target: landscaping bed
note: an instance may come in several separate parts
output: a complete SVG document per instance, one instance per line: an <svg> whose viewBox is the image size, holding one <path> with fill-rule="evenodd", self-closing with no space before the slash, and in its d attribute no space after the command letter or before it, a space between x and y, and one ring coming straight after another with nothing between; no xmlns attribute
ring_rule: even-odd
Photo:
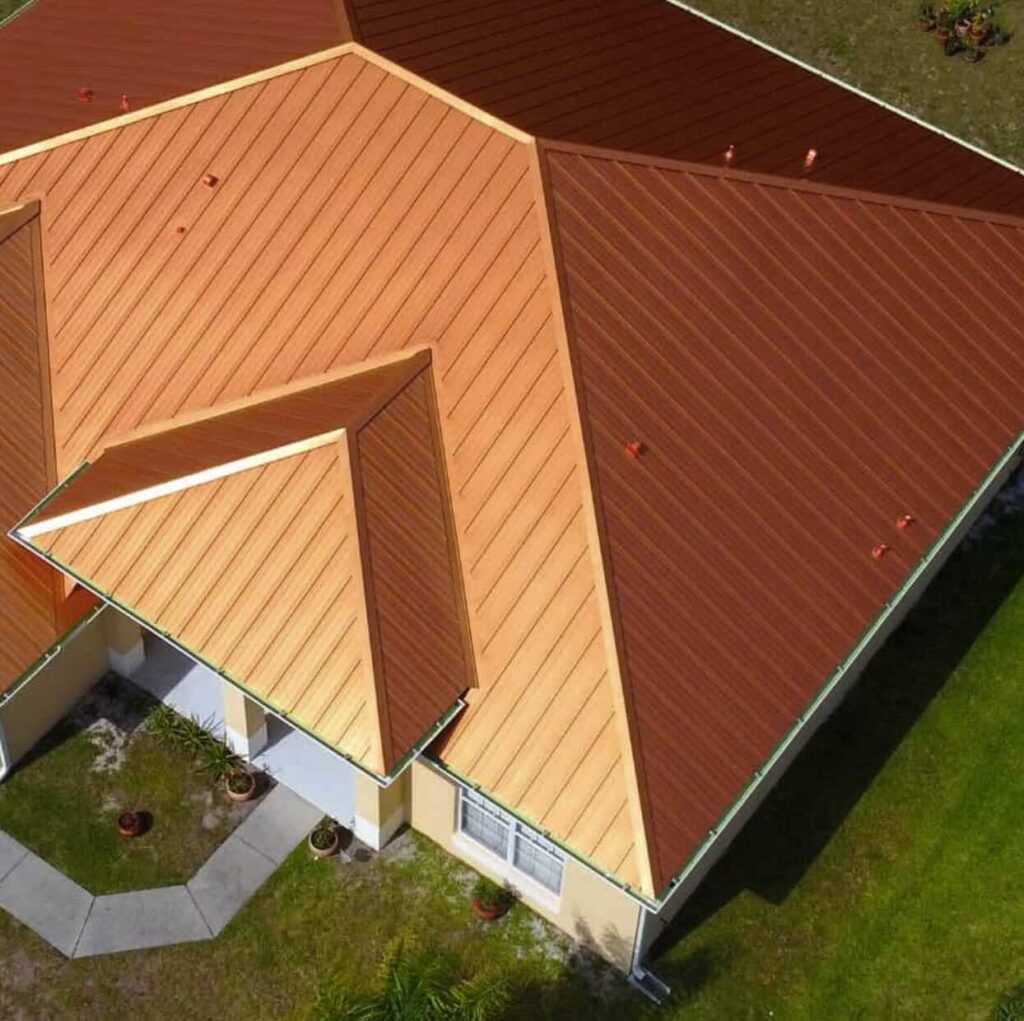
<svg viewBox="0 0 1024 1021"><path fill-rule="evenodd" d="M145 692L114 674L107 674L37 746L0 787L0 828L92 893L103 894L185 883L252 808L253 802L231 802L213 770L200 770L185 749L160 739L146 726L159 704ZM119 834L118 817L127 810L139 813L142 833L132 838Z"/></svg>

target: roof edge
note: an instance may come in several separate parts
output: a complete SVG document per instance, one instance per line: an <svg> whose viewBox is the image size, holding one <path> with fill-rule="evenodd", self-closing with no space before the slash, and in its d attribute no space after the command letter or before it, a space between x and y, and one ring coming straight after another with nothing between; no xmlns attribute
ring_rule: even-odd
<svg viewBox="0 0 1024 1021"><path fill-rule="evenodd" d="M473 118L519 142L533 142L533 137L414 73L357 42L350 41L331 48L192 92L77 129L31 143L0 154L0 167L76 142L128 126L165 113L221 96L347 55L355 55Z"/></svg>
<svg viewBox="0 0 1024 1021"><path fill-rule="evenodd" d="M717 166L606 148L598 146L547 139L537 139L537 146L544 153L562 153L696 175L737 183L755 184L814 195L952 217L959 219L1024 229L1024 217L943 203L819 182L813 180L746 170L731 166Z"/></svg>
<svg viewBox="0 0 1024 1021"><path fill-rule="evenodd" d="M959 146L1024 177L1024 169L1004 158L999 156L912 113L876 96L857 86L833 75L741 29L692 6L682 0L665 0L671 5L693 16L780 58L808 73L839 87L883 109L945 138Z"/></svg>
<svg viewBox="0 0 1024 1021"><path fill-rule="evenodd" d="M618 731L623 754L632 827L642 892L651 896L656 895L654 849L649 830L651 811L642 759L637 753L639 733L629 688L625 681L621 654L622 643L614 589L609 583L608 552L590 436L582 410L585 399L569 329L570 314L565 301L566 288L557 237L553 225L553 210L542 142L538 139L531 148L531 161L542 239L550 284L553 289L555 333L562 373L567 382L567 398L572 404L571 427L579 465L584 473L582 501L589 549L595 575L597 599Z"/></svg>
<svg viewBox="0 0 1024 1021"><path fill-rule="evenodd" d="M741 813L750 800L768 783L768 791L779 777L773 770L808 727L820 724L830 710L829 701L852 668L854 672L853 683L858 679L857 669L864 666L874 653L869 651L871 643L895 613L904 608L905 598L916 596L915 588L937 557L953 552L963 539L958 530L987 497L992 497L1013 471L1024 463L1024 430L1002 452L932 544L908 573L898 588L819 689L803 711L698 846L655 896L659 904L664 904L698 867L724 834L727 842L733 838L726 833L731 825L742 819ZM860 659L865 652L870 652L867 660Z"/></svg>

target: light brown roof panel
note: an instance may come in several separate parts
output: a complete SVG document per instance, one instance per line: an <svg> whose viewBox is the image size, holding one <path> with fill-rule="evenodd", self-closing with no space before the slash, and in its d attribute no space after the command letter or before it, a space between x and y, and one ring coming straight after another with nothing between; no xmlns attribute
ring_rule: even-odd
<svg viewBox="0 0 1024 1021"><path fill-rule="evenodd" d="M352 25L358 41L537 137L720 165L729 146L735 146L735 165L744 169L1024 215L1024 176L663 0L549 0L543 3L497 0L482 5L450 0L415 3L352 0ZM802 161L811 147L818 153L812 172L806 173Z"/></svg>
<svg viewBox="0 0 1024 1021"><path fill-rule="evenodd" d="M1024 425L1024 310L1019 282L1024 271L1024 222L874 198L863 194L609 154L550 148L545 159L572 343L577 362L627 693L633 715L657 888L661 889L704 839ZM964 263L973 266L1001 299L981 318L941 299L934 281L957 278ZM624 449L634 439L644 446L638 459ZM880 542L891 548L879 562L871 553ZM905 531L896 526L903 514L914 519Z"/></svg>
<svg viewBox="0 0 1024 1021"><path fill-rule="evenodd" d="M331 0L290 0L285 4L261 0L102 0L34 0L0 30L0 151L5 151L120 115L122 94L133 110L349 41L350 35L339 19L340 5ZM90 90L89 102L78 97L79 89Z"/></svg>
<svg viewBox="0 0 1024 1021"><path fill-rule="evenodd" d="M99 454L127 433L377 359L430 347L439 418L478 683L443 755L459 771L500 735L511 739L487 758L478 782L543 826L548 811L572 819L570 770L545 768L548 759L588 753L585 746L564 747L569 694L586 685L586 723L599 729L616 719L614 684L594 649L574 673L592 638L570 627L578 609L599 620L593 551L580 509L588 498L564 372L559 375L554 291L530 146L516 132L504 130L356 50L325 55L207 96L189 99L0 166L0 200L32 188L44 196L51 255L56 436L61 475ZM634 883L641 875L630 814L612 810L630 803L626 768L612 757L600 785L613 836L590 833L577 852ZM514 709L529 682L560 712L517 720ZM171 120L192 140L189 146L151 144ZM173 515L165 527L169 538L192 528L192 516ZM95 167L116 148L121 171L112 178ZM567 526L556 535L547 525L547 509L556 503ZM219 177L213 189L201 184L207 171ZM552 836L571 841L573 829Z"/></svg>

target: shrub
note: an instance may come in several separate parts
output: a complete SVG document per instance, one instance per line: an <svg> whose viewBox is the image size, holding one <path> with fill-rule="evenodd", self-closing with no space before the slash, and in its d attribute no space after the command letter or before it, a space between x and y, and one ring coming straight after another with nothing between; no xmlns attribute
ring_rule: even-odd
<svg viewBox="0 0 1024 1021"><path fill-rule="evenodd" d="M472 890L472 895L484 908L504 908L509 906L514 899L514 895L508 888L504 887L484 876L479 876Z"/></svg>
<svg viewBox="0 0 1024 1021"><path fill-rule="evenodd" d="M186 718L165 704L160 704L150 714L146 722L147 730L161 742L179 748L190 756L197 772L207 772L217 779L242 765L242 759L222 740L212 732L212 719L202 722L196 717Z"/></svg>
<svg viewBox="0 0 1024 1021"><path fill-rule="evenodd" d="M991 1021L1024 1021L1024 983L1021 983L1006 993L993 1010L990 1016Z"/></svg>

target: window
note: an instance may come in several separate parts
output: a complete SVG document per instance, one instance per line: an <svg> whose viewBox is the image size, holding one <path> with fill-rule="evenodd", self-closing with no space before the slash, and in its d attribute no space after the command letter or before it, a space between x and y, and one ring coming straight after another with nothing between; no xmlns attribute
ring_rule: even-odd
<svg viewBox="0 0 1024 1021"><path fill-rule="evenodd" d="M543 837L475 792L463 790L460 797L459 827L463 833L495 855L512 865L516 870L555 894L561 891L564 856L558 848Z"/></svg>

